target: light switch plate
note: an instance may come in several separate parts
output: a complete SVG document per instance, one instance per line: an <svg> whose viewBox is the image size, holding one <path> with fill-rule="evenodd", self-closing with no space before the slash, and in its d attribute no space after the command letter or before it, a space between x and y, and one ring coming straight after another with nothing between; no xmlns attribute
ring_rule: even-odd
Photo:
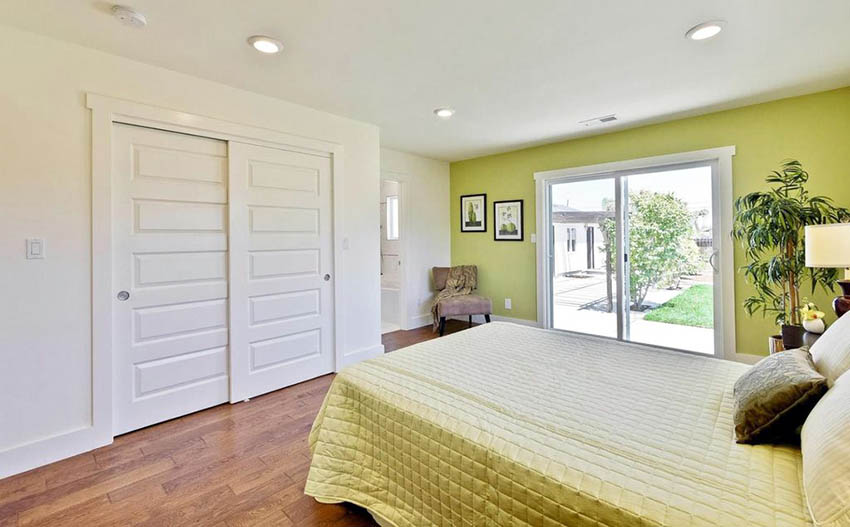
<svg viewBox="0 0 850 527"><path fill-rule="evenodd" d="M534 233L533 232L530 236L530 242L532 243L536 243L536 234Z"/></svg>
<svg viewBox="0 0 850 527"><path fill-rule="evenodd" d="M504 301L505 309L508 310L512 309L512 302L510 298L505 298L505 303Z"/></svg>
<svg viewBox="0 0 850 527"><path fill-rule="evenodd" d="M27 238L26 241L26 259L41 259L45 258L45 247L44 240L39 238Z"/></svg>

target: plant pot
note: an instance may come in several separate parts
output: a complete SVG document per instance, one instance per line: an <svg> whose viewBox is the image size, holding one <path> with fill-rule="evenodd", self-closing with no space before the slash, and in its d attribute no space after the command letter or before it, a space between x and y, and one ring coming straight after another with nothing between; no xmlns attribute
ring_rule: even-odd
<svg viewBox="0 0 850 527"><path fill-rule="evenodd" d="M825 330L825 324L822 318L817 318L819 319L805 320L803 322L803 326L806 331L810 333L818 334L822 334Z"/></svg>
<svg viewBox="0 0 850 527"><path fill-rule="evenodd" d="M784 348L781 335L774 335L769 338L769 353L772 354L779 352L784 351Z"/></svg>
<svg viewBox="0 0 850 527"><path fill-rule="evenodd" d="M804 345L803 336L806 330L801 326L783 324L781 328L782 338L783 344L786 350L791 349L800 348Z"/></svg>

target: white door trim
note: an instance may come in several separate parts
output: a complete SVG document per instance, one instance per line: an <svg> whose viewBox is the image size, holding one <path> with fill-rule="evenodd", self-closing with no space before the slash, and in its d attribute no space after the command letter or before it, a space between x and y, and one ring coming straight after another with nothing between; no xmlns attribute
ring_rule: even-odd
<svg viewBox="0 0 850 527"><path fill-rule="evenodd" d="M743 362L752 363L761 358L750 354L740 354L736 352L735 330L735 310L733 242L731 236L733 219L732 158L735 154L735 145L716 148L648 157L586 166L543 171L534 173L536 190L537 252L537 319L540 326L546 328L551 327L550 283L547 279L550 265L547 252L551 239L545 215L548 199L547 184L550 180L601 176L618 172L660 168L664 166L703 162L715 162L718 178L718 195L714 204L719 221L720 243L719 259L722 301L725 308L719 319L718 329L722 344L722 358Z"/></svg>
<svg viewBox="0 0 850 527"><path fill-rule="evenodd" d="M78 452L72 452L67 455L86 451L112 442L112 309L114 293L111 278L112 239L111 186L112 124L116 122L230 141L234 141L325 156L331 158L333 175L333 210L334 334L335 369L339 369L343 363L345 335L344 334L342 276L343 205L344 149L339 144L152 106L95 94L87 93L87 106L92 112L92 405L92 441L79 444Z"/></svg>

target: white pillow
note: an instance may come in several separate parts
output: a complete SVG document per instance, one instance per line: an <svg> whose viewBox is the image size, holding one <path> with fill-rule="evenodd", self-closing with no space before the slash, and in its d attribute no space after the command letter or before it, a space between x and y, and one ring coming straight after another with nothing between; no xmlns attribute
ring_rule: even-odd
<svg viewBox="0 0 850 527"><path fill-rule="evenodd" d="M850 374L842 378L822 397L809 414L802 428L801 435L801 446L803 466L803 482L809 510L816 526L823 527L850 526Z"/></svg>
<svg viewBox="0 0 850 527"><path fill-rule="evenodd" d="M850 314L841 317L827 329L825 333L810 348L817 371L826 377L831 387L839 376L850 369Z"/></svg>

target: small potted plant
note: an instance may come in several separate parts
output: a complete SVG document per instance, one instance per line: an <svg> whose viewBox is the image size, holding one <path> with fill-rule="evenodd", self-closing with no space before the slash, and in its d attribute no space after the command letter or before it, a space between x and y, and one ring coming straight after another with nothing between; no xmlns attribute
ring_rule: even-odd
<svg viewBox="0 0 850 527"><path fill-rule="evenodd" d="M737 198L734 207L735 216L733 236L744 247L747 264L741 269L747 280L755 289L754 293L744 300L744 308L750 316L760 311L764 316L771 314L782 329L782 339L785 350L803 346L804 331L800 318L800 286L810 285L812 292L819 286L830 292L837 276L836 269L806 267L804 252L804 228L808 225L838 223L850 219L850 210L835 205L829 197L810 195L806 188L809 175L798 160L787 160L782 163L780 169L765 177L769 186L768 190L755 192Z"/></svg>
<svg viewBox="0 0 850 527"><path fill-rule="evenodd" d="M822 334L826 328L824 320L825 313L819 310L815 304L804 299L804 303L799 311L803 327L807 332L817 334Z"/></svg>

